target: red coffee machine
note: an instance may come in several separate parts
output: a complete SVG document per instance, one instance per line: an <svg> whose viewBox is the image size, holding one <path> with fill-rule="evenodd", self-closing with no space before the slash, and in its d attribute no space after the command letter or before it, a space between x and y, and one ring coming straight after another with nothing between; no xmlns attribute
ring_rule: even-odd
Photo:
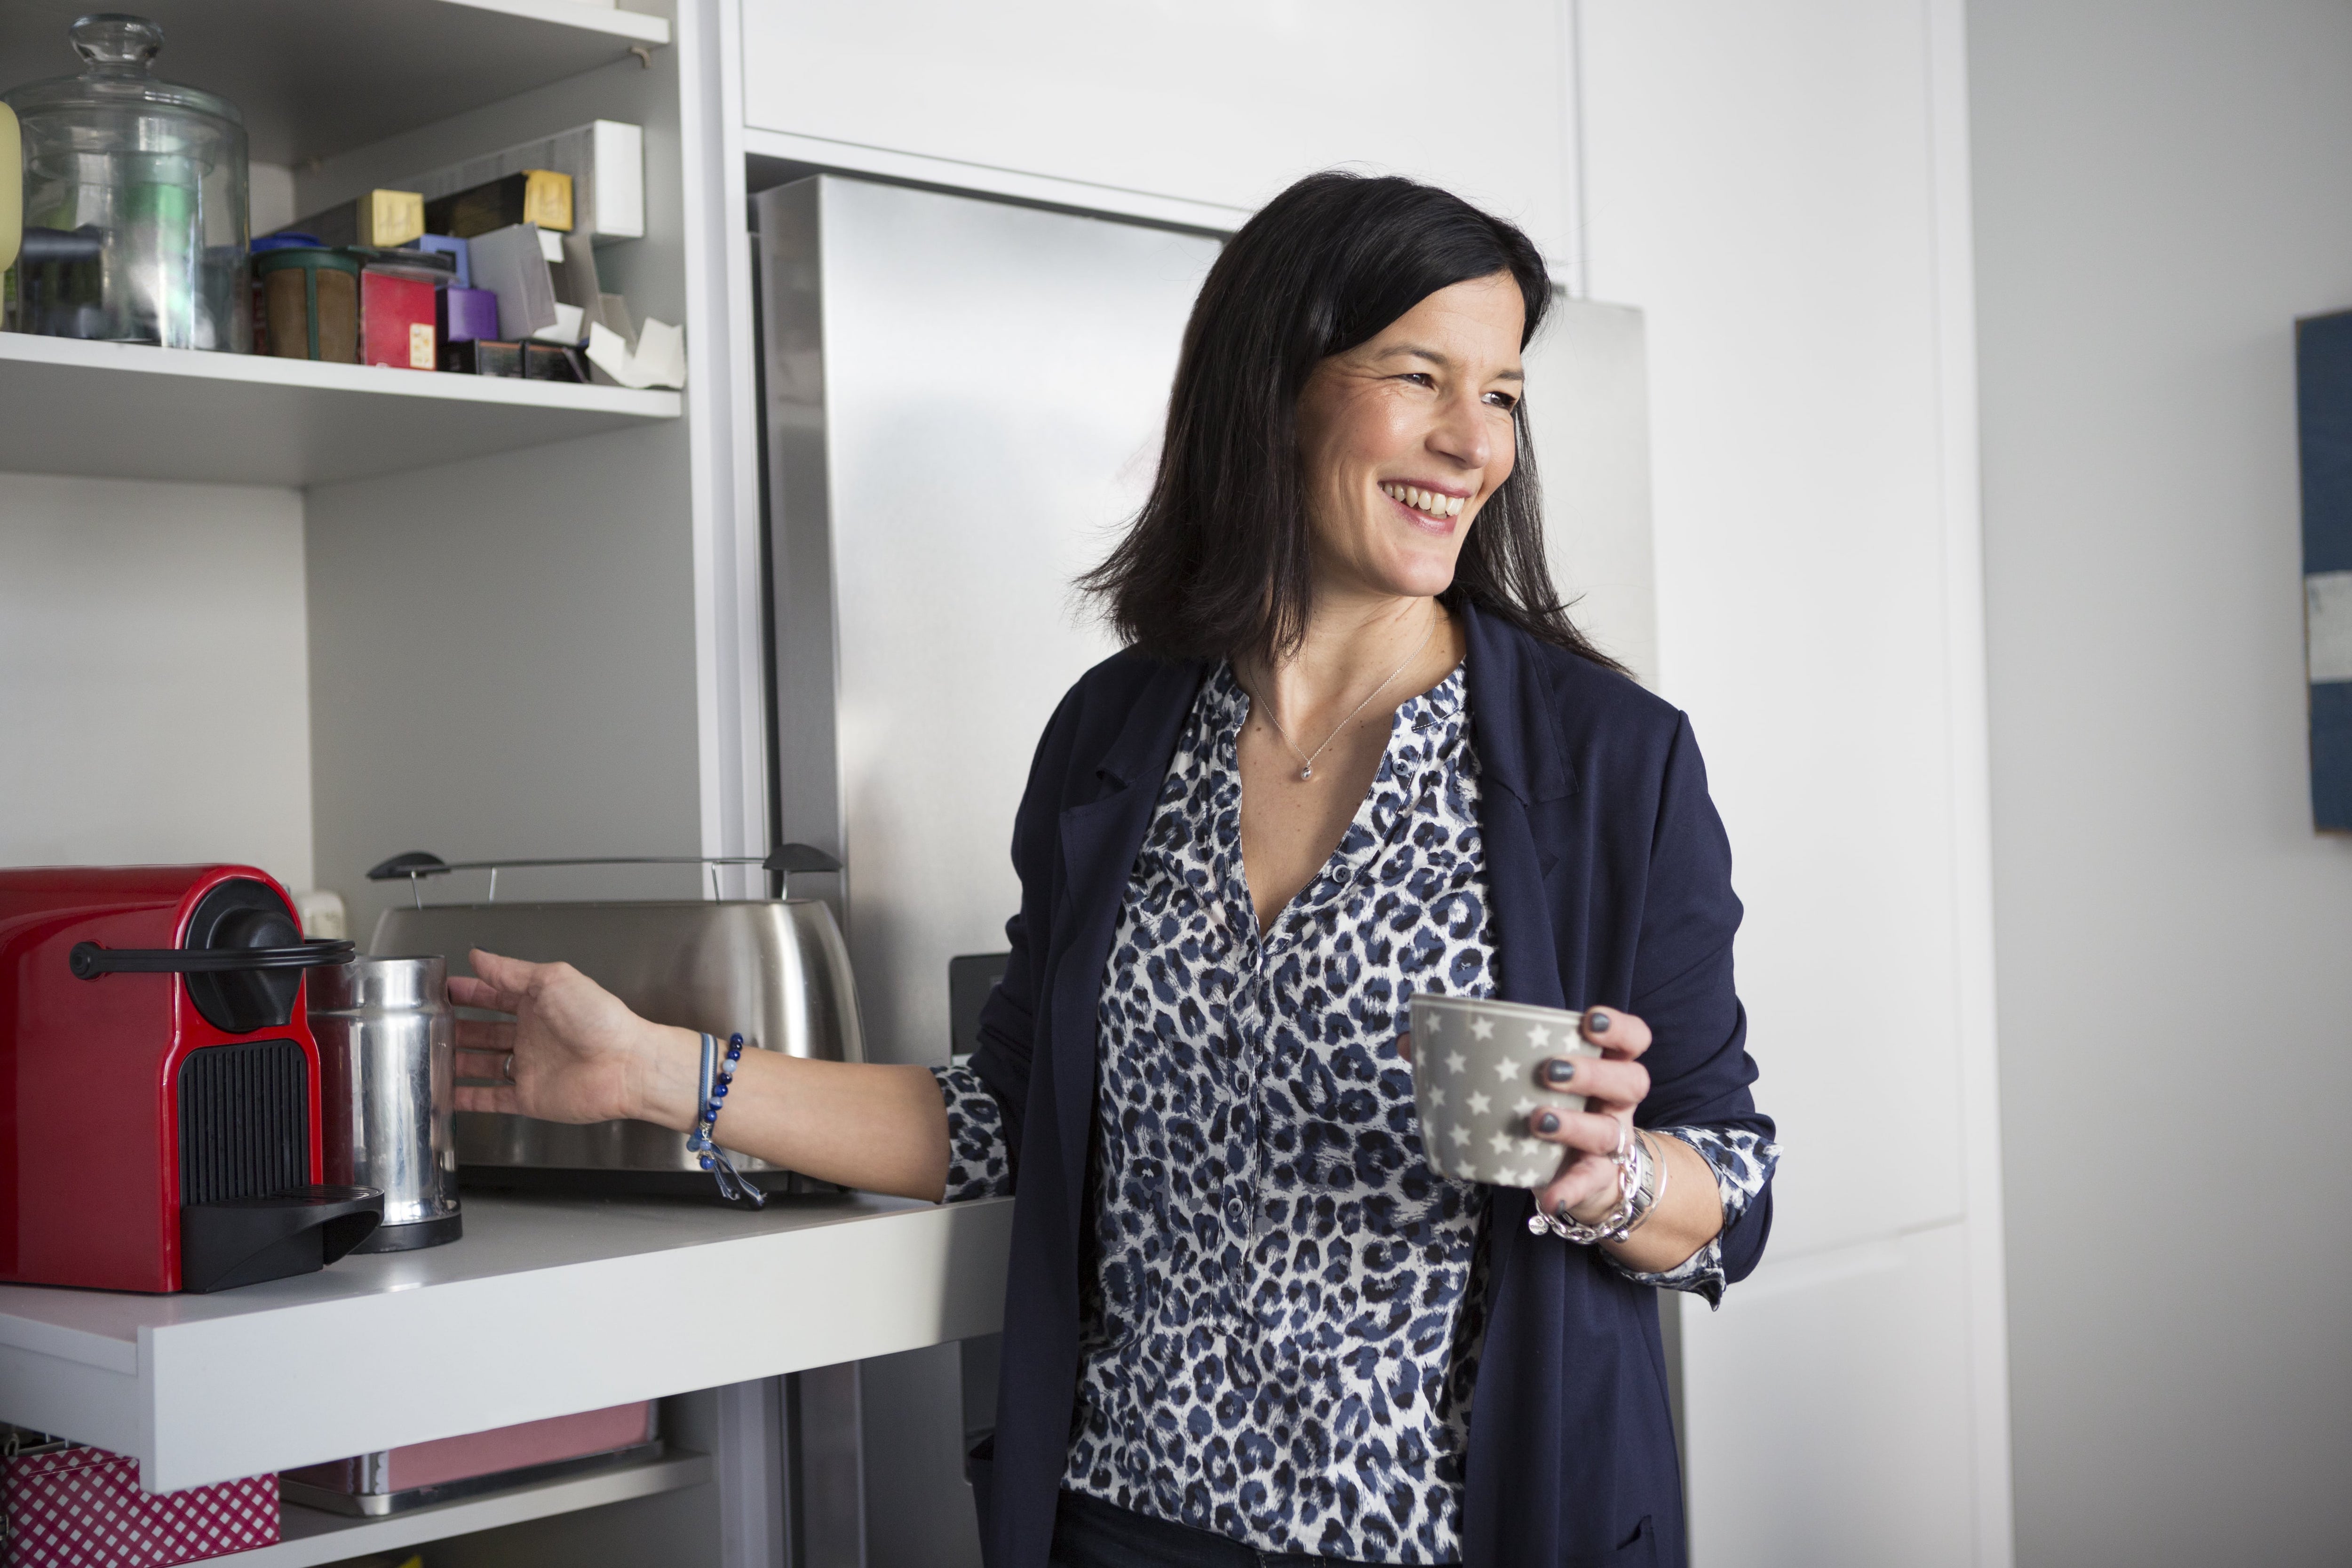
<svg viewBox="0 0 2352 1568"><path fill-rule="evenodd" d="M376 1226L383 1199L373 1189L322 1186L319 1059L303 1005L305 970L350 960L352 942L305 941L284 889L262 871L239 866L0 868L0 1280L142 1291L212 1290L314 1270L341 1257Z"/></svg>

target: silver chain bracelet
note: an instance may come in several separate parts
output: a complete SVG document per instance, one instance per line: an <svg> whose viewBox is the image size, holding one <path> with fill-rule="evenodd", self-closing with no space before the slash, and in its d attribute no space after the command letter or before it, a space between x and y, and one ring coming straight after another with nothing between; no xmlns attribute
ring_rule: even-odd
<svg viewBox="0 0 2352 1568"><path fill-rule="evenodd" d="M1619 1190L1617 1204L1597 1222L1588 1225L1567 1214L1545 1215L1539 1208L1528 1218L1528 1228L1532 1235L1549 1233L1577 1245L1591 1246L1604 1242L1622 1242L1646 1220L1664 1194L1665 1167L1663 1159L1653 1152L1647 1135L1628 1126L1612 1162L1618 1170Z"/></svg>

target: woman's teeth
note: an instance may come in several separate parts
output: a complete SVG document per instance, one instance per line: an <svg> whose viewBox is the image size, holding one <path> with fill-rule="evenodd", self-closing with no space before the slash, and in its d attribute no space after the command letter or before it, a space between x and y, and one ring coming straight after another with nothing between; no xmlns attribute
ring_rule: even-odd
<svg viewBox="0 0 2352 1568"><path fill-rule="evenodd" d="M1449 519L1459 516L1466 498L1446 496L1433 491L1399 484L1383 484L1379 487L1382 493L1435 519Z"/></svg>

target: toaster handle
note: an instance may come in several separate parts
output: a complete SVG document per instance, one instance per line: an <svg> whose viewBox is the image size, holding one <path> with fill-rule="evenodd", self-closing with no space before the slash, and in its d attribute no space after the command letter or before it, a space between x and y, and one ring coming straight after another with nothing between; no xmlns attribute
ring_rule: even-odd
<svg viewBox="0 0 2352 1568"><path fill-rule="evenodd" d="M206 973L322 967L348 963L355 955L355 943L348 939L311 941L283 947L194 949L110 949L87 941L75 944L68 955L69 967L76 977L89 981L107 973Z"/></svg>

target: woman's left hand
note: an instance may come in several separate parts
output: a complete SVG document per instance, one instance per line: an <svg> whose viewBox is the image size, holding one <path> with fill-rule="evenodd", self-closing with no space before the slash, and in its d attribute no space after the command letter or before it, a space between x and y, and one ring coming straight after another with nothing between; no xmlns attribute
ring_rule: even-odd
<svg viewBox="0 0 2352 1568"><path fill-rule="evenodd" d="M1614 1008L1591 1008L1584 1011L1580 1034L1603 1054L1553 1058L1536 1065L1534 1080L1542 1089L1579 1093L1587 1099L1583 1112L1542 1108L1529 1115L1530 1135L1562 1146L1565 1152L1556 1177L1535 1194L1539 1211L1549 1215L1565 1213L1589 1225L1612 1211L1620 1197L1619 1172L1612 1156L1633 1137L1633 1114L1650 1090L1650 1075L1639 1059L1652 1043L1651 1030L1643 1019Z"/></svg>
<svg viewBox="0 0 2352 1568"><path fill-rule="evenodd" d="M1584 1111L1539 1109L1528 1117L1530 1136L1562 1146L1562 1161L1553 1179L1532 1194L1540 1213L1556 1215L1564 1212L1591 1226L1615 1209L1622 1190L1614 1155L1633 1135L1633 1116L1652 1088L1648 1069L1639 1061L1653 1041L1645 1021L1616 1008L1591 1008L1583 1014L1580 1037L1601 1050L1601 1056L1560 1057L1537 1063L1533 1081L1543 1089L1572 1091L1587 1099ZM1623 1240L1601 1243L1623 1266L1653 1274L1678 1267L1720 1231L1724 1218L1713 1173L1691 1146L1675 1136L1646 1136L1652 1158L1662 1161L1657 1204L1645 1222ZM1400 1037L1400 1053L1412 1060L1412 1037Z"/></svg>

